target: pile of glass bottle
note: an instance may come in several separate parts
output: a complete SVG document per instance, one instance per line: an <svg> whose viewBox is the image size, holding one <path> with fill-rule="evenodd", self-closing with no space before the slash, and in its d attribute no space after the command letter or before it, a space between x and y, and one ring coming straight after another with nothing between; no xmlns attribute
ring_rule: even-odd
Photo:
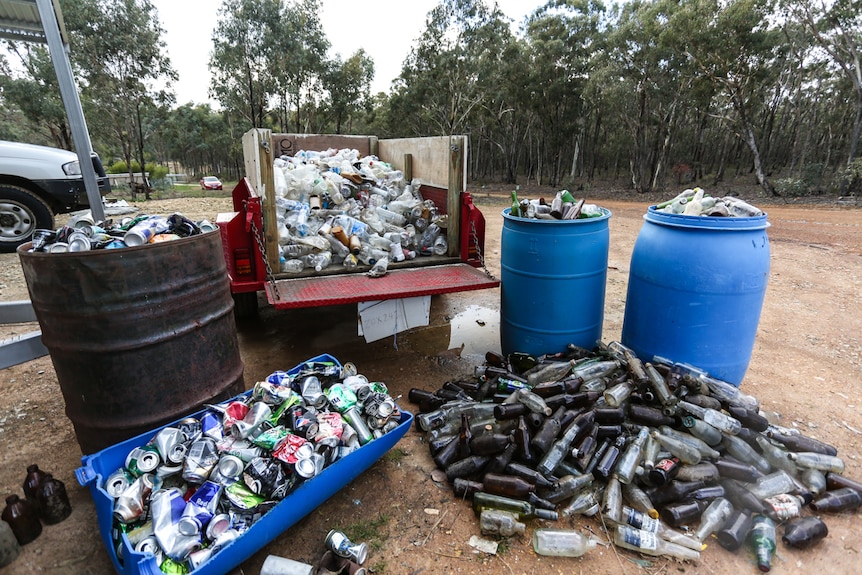
<svg viewBox="0 0 862 575"><path fill-rule="evenodd" d="M363 266L375 266L384 270L392 262L399 262L419 256L445 255L448 250L446 231L448 216L440 213L432 200L422 198L418 179L406 183L403 173L375 156L360 157L357 150L341 149L322 152L301 151L294 156L283 156L275 160L274 165L280 268L283 273L300 274L314 273L335 266L350 270Z"/></svg>
<svg viewBox="0 0 862 575"><path fill-rule="evenodd" d="M251 391L159 430L146 445L131 450L123 466L104 479L103 489L113 498L114 534L118 560L123 563L121 533L125 533L136 552L152 554L163 573L191 573L240 536L298 486L322 473L329 465L400 426L402 414L383 382L371 382L352 365L309 359L292 372L276 371L254 386Z"/></svg>
<svg viewBox="0 0 862 575"><path fill-rule="evenodd" d="M672 199L657 204L656 210L666 213L699 216L724 217L758 217L763 215L762 210L738 198L731 196L727 196L719 198L712 197L701 188L697 187L692 189L686 189Z"/></svg>
<svg viewBox="0 0 862 575"><path fill-rule="evenodd" d="M409 397L419 408L416 425L425 432L434 462L444 472L458 498L471 499L483 533L504 537L524 533L526 519L555 520L600 514L613 533L609 537L619 546L648 554L697 560L708 536L714 535L724 548L735 551L747 543L755 549L761 570L768 570L776 542L776 524L783 524L783 543L797 548L812 545L827 535L828 529L820 518L805 512L810 508L816 513L854 509L862 505L862 484L843 476L844 464L831 445L770 422L760 410L757 399L693 366L656 357L645 363L618 341L589 350L570 345L565 352L537 358L518 352L504 357L490 352L471 380L446 382L437 392L413 388ZM579 556L595 545L594 538L572 529L535 529L531 538L537 554Z"/></svg>

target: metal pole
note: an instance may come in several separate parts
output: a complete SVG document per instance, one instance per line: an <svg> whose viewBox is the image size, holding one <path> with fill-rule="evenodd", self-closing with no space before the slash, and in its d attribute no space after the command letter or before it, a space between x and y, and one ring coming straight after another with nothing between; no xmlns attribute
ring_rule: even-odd
<svg viewBox="0 0 862 575"><path fill-rule="evenodd" d="M56 15L51 0L36 0L37 5L60 89L61 95L69 122L87 194L92 215L96 222L106 219L91 155L92 147L68 56L68 46L64 45L60 33Z"/></svg>

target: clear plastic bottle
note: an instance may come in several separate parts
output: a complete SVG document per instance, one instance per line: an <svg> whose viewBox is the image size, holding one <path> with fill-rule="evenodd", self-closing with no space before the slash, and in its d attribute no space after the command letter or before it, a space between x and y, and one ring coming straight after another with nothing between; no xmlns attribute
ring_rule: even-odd
<svg viewBox="0 0 862 575"><path fill-rule="evenodd" d="M289 259L284 261L281 265L281 271L285 273L296 274L301 273L305 269L305 265L303 260L297 259Z"/></svg>
<svg viewBox="0 0 862 575"><path fill-rule="evenodd" d="M537 554L545 556L572 557L580 557L596 546L596 541L590 537L573 530L541 528L533 531L532 541L534 550Z"/></svg>

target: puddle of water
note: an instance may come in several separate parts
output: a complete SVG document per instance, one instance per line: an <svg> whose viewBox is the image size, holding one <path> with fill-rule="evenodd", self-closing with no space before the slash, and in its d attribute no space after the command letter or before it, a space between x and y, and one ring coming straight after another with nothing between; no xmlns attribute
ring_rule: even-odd
<svg viewBox="0 0 862 575"><path fill-rule="evenodd" d="M461 356L476 355L484 356L489 351L500 352L501 347L499 334L500 321L499 310L492 309L476 305L471 305L450 319L450 339L448 349L457 348L464 344Z"/></svg>

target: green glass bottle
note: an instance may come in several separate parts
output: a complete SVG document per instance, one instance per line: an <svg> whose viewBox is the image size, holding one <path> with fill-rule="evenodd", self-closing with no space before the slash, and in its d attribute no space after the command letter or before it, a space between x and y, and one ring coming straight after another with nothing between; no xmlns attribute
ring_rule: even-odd
<svg viewBox="0 0 862 575"><path fill-rule="evenodd" d="M519 217L521 216L520 209L520 203L517 196L517 191L513 190L511 194L512 199L512 203L510 213L511 216Z"/></svg>
<svg viewBox="0 0 862 575"><path fill-rule="evenodd" d="M752 527L749 536L749 540L755 554L758 566L761 572L766 572L770 571L772 557L776 548L776 535L775 524L769 517L762 515L757 515L752 522Z"/></svg>
<svg viewBox="0 0 862 575"><path fill-rule="evenodd" d="M473 497L473 506L476 513L480 514L482 510L489 509L497 509L511 512L517 516L519 520L534 518L538 518L550 520L557 520L558 516L557 512L537 508L529 502L513 499L507 497L491 494L484 492L476 492Z"/></svg>

